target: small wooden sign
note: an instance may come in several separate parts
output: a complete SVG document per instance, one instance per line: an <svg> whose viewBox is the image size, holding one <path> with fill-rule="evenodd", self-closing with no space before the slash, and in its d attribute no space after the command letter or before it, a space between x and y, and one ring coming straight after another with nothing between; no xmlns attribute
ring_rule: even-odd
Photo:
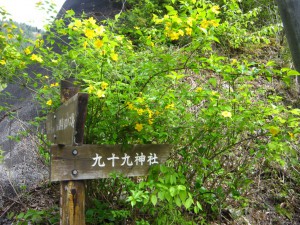
<svg viewBox="0 0 300 225"><path fill-rule="evenodd" d="M47 115L46 126L47 133L47 137L52 143L66 145L75 145L81 141L83 137L84 129L84 124L87 110L88 94L84 93L78 93L72 97L60 106L54 113L50 113Z"/></svg>
<svg viewBox="0 0 300 225"><path fill-rule="evenodd" d="M126 176L140 176L147 175L150 166L160 164L166 161L171 150L171 145L163 145L149 144L147 145L131 145L125 147L121 145L93 145L71 146L63 146L53 145L51 148L51 181L74 180L96 179L101 178L107 178L112 173L121 173Z"/></svg>

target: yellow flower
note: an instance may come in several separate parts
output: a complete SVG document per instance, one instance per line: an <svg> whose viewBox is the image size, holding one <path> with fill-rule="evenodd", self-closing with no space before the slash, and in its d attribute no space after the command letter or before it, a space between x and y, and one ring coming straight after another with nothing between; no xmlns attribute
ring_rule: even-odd
<svg viewBox="0 0 300 225"><path fill-rule="evenodd" d="M171 40L178 40L179 38L179 33L172 31L168 33L168 37L169 36Z"/></svg>
<svg viewBox="0 0 300 225"><path fill-rule="evenodd" d="M84 49L86 49L86 48L88 44L86 40L83 44Z"/></svg>
<svg viewBox="0 0 300 225"><path fill-rule="evenodd" d="M138 115L142 115L144 113L144 109L136 109L136 110L138 114Z"/></svg>
<svg viewBox="0 0 300 225"><path fill-rule="evenodd" d="M129 102L126 103L128 109L133 110L134 108L133 104Z"/></svg>
<svg viewBox="0 0 300 225"><path fill-rule="evenodd" d="M218 14L220 13L219 9L220 11L220 7L217 5L216 5L211 8L211 9L213 13Z"/></svg>
<svg viewBox="0 0 300 225"><path fill-rule="evenodd" d="M147 110L148 112L149 119L151 119L153 115L153 111L148 108Z"/></svg>
<svg viewBox="0 0 300 225"><path fill-rule="evenodd" d="M74 23L75 26L79 28L83 25L82 24L81 20L76 19Z"/></svg>
<svg viewBox="0 0 300 225"><path fill-rule="evenodd" d="M186 29L185 27L186 34L190 36L192 35L192 28L188 27Z"/></svg>
<svg viewBox="0 0 300 225"><path fill-rule="evenodd" d="M166 22L165 26L165 30L168 31L169 31L171 26L172 26L171 22Z"/></svg>
<svg viewBox="0 0 300 225"><path fill-rule="evenodd" d="M28 47L24 49L24 53L27 55L29 55L31 52L30 48Z"/></svg>
<svg viewBox="0 0 300 225"><path fill-rule="evenodd" d="M288 132L289 135L291 139L294 139L294 134L290 132Z"/></svg>
<svg viewBox="0 0 300 225"><path fill-rule="evenodd" d="M50 84L50 87L56 87L60 85L56 82L57 83L54 83Z"/></svg>
<svg viewBox="0 0 300 225"><path fill-rule="evenodd" d="M104 82L101 82L101 88L102 90L106 90L108 86L108 83Z"/></svg>
<svg viewBox="0 0 300 225"><path fill-rule="evenodd" d="M135 125L135 129L139 132L143 129L143 124L136 123L138 124Z"/></svg>
<svg viewBox="0 0 300 225"><path fill-rule="evenodd" d="M190 17L187 19L187 23L191 28L193 25L193 23L194 19Z"/></svg>
<svg viewBox="0 0 300 225"><path fill-rule="evenodd" d="M219 23L215 20L210 20L209 23L211 26L215 27L219 26Z"/></svg>
<svg viewBox="0 0 300 225"><path fill-rule="evenodd" d="M97 39L94 43L95 47L97 48L101 48L103 45L103 41L99 39Z"/></svg>
<svg viewBox="0 0 300 225"><path fill-rule="evenodd" d="M45 75L44 77L45 79L49 79L49 76Z"/></svg>
<svg viewBox="0 0 300 225"><path fill-rule="evenodd" d="M100 36L103 35L104 31L105 33L105 27L101 25L102 26L100 26L95 29L95 33Z"/></svg>
<svg viewBox="0 0 300 225"><path fill-rule="evenodd" d="M209 26L209 22L205 19L201 22L200 27L205 29Z"/></svg>
<svg viewBox="0 0 300 225"><path fill-rule="evenodd" d="M0 60L0 64L3 65L7 64L6 63L6 61L4 60Z"/></svg>
<svg viewBox="0 0 300 225"><path fill-rule="evenodd" d="M88 89L88 93L91 94L94 90L94 86L93 85L89 85Z"/></svg>
<svg viewBox="0 0 300 225"><path fill-rule="evenodd" d="M47 101L46 104L50 106L52 105L53 101L51 99Z"/></svg>
<svg viewBox="0 0 300 225"><path fill-rule="evenodd" d="M111 53L111 57L113 59L111 60L118 61L118 54L114 53Z"/></svg>
<svg viewBox="0 0 300 225"><path fill-rule="evenodd" d="M42 58L39 56L35 54L31 54L33 55L29 58L33 61L36 61L41 63L42 62L43 62Z"/></svg>
<svg viewBox="0 0 300 225"><path fill-rule="evenodd" d="M54 64L58 63L58 60L52 59L51 62L56 63Z"/></svg>
<svg viewBox="0 0 300 225"><path fill-rule="evenodd" d="M95 37L96 34L95 34L94 30L88 29L86 29L84 33L85 35L88 39L93 39L91 38Z"/></svg>
<svg viewBox="0 0 300 225"><path fill-rule="evenodd" d="M201 92L203 89L201 87L197 87L196 90L196 92Z"/></svg>
<svg viewBox="0 0 300 225"><path fill-rule="evenodd" d="M224 117L227 118L231 118L232 117L232 113L228 111L224 111L220 114Z"/></svg>
<svg viewBox="0 0 300 225"><path fill-rule="evenodd" d="M181 37L182 36L184 35L184 31L180 29L179 28L178 33Z"/></svg>
<svg viewBox="0 0 300 225"><path fill-rule="evenodd" d="M233 58L235 59L232 59L231 65L233 65L237 64L237 59Z"/></svg>
<svg viewBox="0 0 300 225"><path fill-rule="evenodd" d="M90 17L87 21L93 25L95 25L96 21L93 17Z"/></svg>
<svg viewBox="0 0 300 225"><path fill-rule="evenodd" d="M105 92L102 90L98 90L96 93L96 95L100 98L105 97Z"/></svg>
<svg viewBox="0 0 300 225"><path fill-rule="evenodd" d="M277 127L271 126L269 129L270 133L274 136L278 134L280 131L281 130Z"/></svg>
<svg viewBox="0 0 300 225"><path fill-rule="evenodd" d="M149 119L148 121L149 125L152 125L153 123L153 119Z"/></svg>
<svg viewBox="0 0 300 225"><path fill-rule="evenodd" d="M165 108L166 109L174 109L175 107L174 103L170 103L172 104L168 104Z"/></svg>

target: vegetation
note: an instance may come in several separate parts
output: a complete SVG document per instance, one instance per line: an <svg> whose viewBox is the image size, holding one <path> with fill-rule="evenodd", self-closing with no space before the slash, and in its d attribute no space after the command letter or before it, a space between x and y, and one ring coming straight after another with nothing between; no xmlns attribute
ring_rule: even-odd
<svg viewBox="0 0 300 225"><path fill-rule="evenodd" d="M213 221L222 222L244 218L248 209L255 207L268 207L254 205L252 189L258 190L257 183L269 181L274 192L276 209L279 214L292 219L296 210L291 199L291 193L298 197L296 187L299 183L298 150L300 109L294 107L283 92L289 88L293 78L298 72L283 66L286 62L277 60L281 52L279 44L281 27L276 15L276 6L268 1L252 1L220 0L213 1L201 0L189 0L139 1L131 0L129 9L105 21L97 21L93 18L76 18L73 11L67 11L65 18L59 19L49 28L47 39L37 39L34 44L19 48L25 40L22 34L15 34L13 24L1 26L7 31L0 36L0 44L6 47L0 53L0 79L7 81L21 76L28 88L34 89L45 113L53 110L59 106L59 81L74 76L84 91L90 94L85 142L92 144L122 144L169 143L175 146L167 163L153 168L147 177L141 177L137 180L114 175L110 179L94 180L89 185L90 200L86 214L88 224L208 224ZM50 74L36 74L34 79L22 71L33 62L48 70ZM16 216L19 221L32 220L34 214L38 219L50 214L31 211ZM16 35L13 42L9 35ZM267 23L263 18L271 18ZM58 47L59 53L52 51ZM267 12L261 7L268 7Z"/></svg>

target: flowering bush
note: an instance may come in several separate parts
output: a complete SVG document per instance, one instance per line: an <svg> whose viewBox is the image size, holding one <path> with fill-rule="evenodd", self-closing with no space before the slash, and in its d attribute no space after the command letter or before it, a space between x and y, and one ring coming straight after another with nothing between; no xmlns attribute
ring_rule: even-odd
<svg viewBox="0 0 300 225"><path fill-rule="evenodd" d="M152 14L151 21L144 22L145 26L131 26L125 31L121 24L123 14L119 15L113 20L98 22L93 18L76 18L73 11L68 11L63 19L58 19L50 29L46 40L38 40L32 45L21 50L22 54L14 50L9 41L4 44L11 48L9 58L3 50L0 56L0 63L6 69L24 67L31 63L38 63L52 74L35 74L42 86L38 91L38 97L46 111L54 110L60 103L59 96L59 80L74 77L81 86L83 91L90 94L85 132L85 142L101 144L171 143L175 146L167 166L162 166L153 170L149 177L138 185L129 184L131 190L127 190L128 201L146 214L151 213L163 224L168 224L172 220L181 223L180 214L188 211L201 214L203 221L207 212L212 215L220 212L222 208L236 204L247 205L247 200L243 195L251 183L252 175L265 162L281 166L287 163L287 158L295 156L294 143L298 143L299 129L299 110L284 106L281 96L269 95L267 87L272 88L269 82L278 79L289 80L289 75L294 75L295 71L288 69L278 69L273 61L264 64L252 62L250 57L232 58L224 56L216 50L216 46L221 46L228 42L231 47L249 46L258 48L262 41L269 45L269 36L275 33L260 33L259 38L247 28L245 21L256 17L255 13L242 13L236 1L226 1L222 7L209 1L197 1L193 0L179 1L173 0L168 2L165 13L159 10ZM37 87L39 82L35 82L25 75L23 77ZM125 194L119 190L109 192L117 195ZM224 16L236 14L234 24L232 19ZM160 206L160 210L154 210L149 204ZM52 48L59 48L60 52L54 52ZM103 185L104 191L107 191L107 186ZM247 38L242 38L247 32Z"/></svg>

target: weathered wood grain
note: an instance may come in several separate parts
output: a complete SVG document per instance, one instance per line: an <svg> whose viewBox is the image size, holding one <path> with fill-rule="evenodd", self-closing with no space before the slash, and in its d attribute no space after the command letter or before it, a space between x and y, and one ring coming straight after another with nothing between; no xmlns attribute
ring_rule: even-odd
<svg viewBox="0 0 300 225"><path fill-rule="evenodd" d="M84 128L84 124L87 112L88 94L84 93L78 93L72 97L60 106L54 113L50 113L47 115L46 126L47 133L47 137L52 143L66 145L76 145L81 142L83 138Z"/></svg>
<svg viewBox="0 0 300 225"><path fill-rule="evenodd" d="M171 150L171 145L131 145L125 147L121 145L93 145L71 146L61 146L53 145L51 148L51 181L74 180L96 179L109 177L111 173L120 173L126 176L140 176L147 175L149 169L151 165L160 164L164 163L167 159ZM118 158L113 160L113 156Z"/></svg>

